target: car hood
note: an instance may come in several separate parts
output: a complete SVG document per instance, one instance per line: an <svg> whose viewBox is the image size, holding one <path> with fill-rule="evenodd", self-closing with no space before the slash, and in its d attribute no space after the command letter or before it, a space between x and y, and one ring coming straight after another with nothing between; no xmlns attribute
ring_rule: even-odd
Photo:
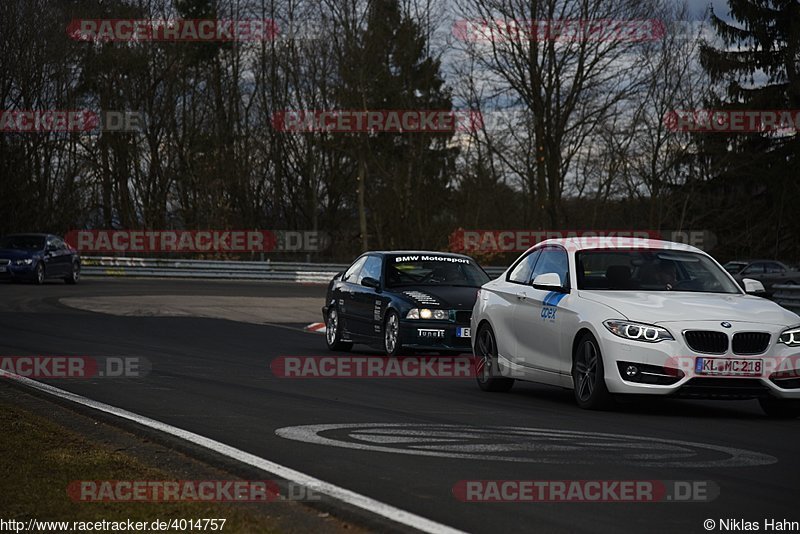
<svg viewBox="0 0 800 534"><path fill-rule="evenodd" d="M419 286L413 287L396 288L396 291L415 306L422 307L452 309L472 309L474 305L479 287L447 286Z"/></svg>
<svg viewBox="0 0 800 534"><path fill-rule="evenodd" d="M37 251L24 250L14 249L0 249L0 259L5 259L12 260L30 258L37 256Z"/></svg>
<svg viewBox="0 0 800 534"><path fill-rule="evenodd" d="M800 323L800 317L771 301L750 295L677 292L600 291L580 291L580 297L611 307L629 320L654 324L670 322L703 321L737 321L775 325L792 326Z"/></svg>

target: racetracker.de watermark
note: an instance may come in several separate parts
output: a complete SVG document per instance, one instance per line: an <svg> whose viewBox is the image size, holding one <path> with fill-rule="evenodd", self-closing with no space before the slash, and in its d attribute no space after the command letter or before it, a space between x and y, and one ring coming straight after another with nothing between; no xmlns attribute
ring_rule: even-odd
<svg viewBox="0 0 800 534"><path fill-rule="evenodd" d="M232 253L263 252L318 252L328 247L329 239L327 233L315 231L264 230L71 230L65 236L66 243L78 251L84 253L124 253L128 252L151 253L159 252L180 253L205 253L209 252Z"/></svg>
<svg viewBox="0 0 800 534"><path fill-rule="evenodd" d="M480 130L483 123L480 113L475 111L447 110L285 110L274 113L272 117L273 128L277 131L287 133L365 133L369 132L406 133L447 133Z"/></svg>
<svg viewBox="0 0 800 534"><path fill-rule="evenodd" d="M560 502L613 503L680 502L710 502L719 496L719 486L712 481L696 480L460 480L452 488L452 493L458 501L475 503L498 502L556 503Z"/></svg>
<svg viewBox="0 0 800 534"><path fill-rule="evenodd" d="M662 40L666 34L666 28L662 21L655 19L623 20L619 19L570 19L538 20L504 19L457 19L452 26L452 34L459 40L467 42L543 42L547 41L564 42L641 42Z"/></svg>
<svg viewBox="0 0 800 534"><path fill-rule="evenodd" d="M664 125L673 132L685 132L708 133L718 132L739 133L779 132L790 133L797 132L800 125L800 110L673 110L664 115Z"/></svg>
<svg viewBox="0 0 800 534"><path fill-rule="evenodd" d="M271 480L77 480L70 482L67 488L67 497L76 502L141 502L158 503L181 502L271 502L279 500L304 501L320 501L320 495L311 488L292 482L281 483Z"/></svg>
<svg viewBox="0 0 800 534"><path fill-rule="evenodd" d="M780 356L749 356L745 358L734 355L693 356L692 355L670 357L664 365L664 369L680 370L685 376L712 376L716 378L770 378L774 380L793 380L800 379L800 355Z"/></svg>
<svg viewBox="0 0 800 534"><path fill-rule="evenodd" d="M73 19L66 28L67 34L72 40L94 42L107 42L118 41L122 42L143 41L195 42L271 41L280 33L277 23L269 19L179 19L169 20L147 19Z"/></svg>
<svg viewBox="0 0 800 534"><path fill-rule="evenodd" d="M106 111L98 112L87 110L1 110L0 115L0 131L5 132L28 133L61 132L94 132L98 131L117 132L136 132L143 131L145 126L145 117L143 113L131 111Z"/></svg>
<svg viewBox="0 0 800 534"><path fill-rule="evenodd" d="M577 239L576 245L591 247L609 247L624 246L628 248L650 248L654 246L668 248L672 242L692 245L704 250L710 250L716 243L716 236L707 230L689 231L666 230L662 231L650 230L481 230L458 228L449 237L449 249L454 252L474 253L478 252L487 253L523 252L532 246L549 239ZM661 240L665 241L654 244L644 240Z"/></svg>
<svg viewBox="0 0 800 534"><path fill-rule="evenodd" d="M475 377L475 360L469 356L427 356L388 358L383 356L281 356L272 360L270 365L271 371L276 377L291 379L340 378L367 378L371 379L392 378L408 378L412 379L429 378L463 379Z"/></svg>
<svg viewBox="0 0 800 534"><path fill-rule="evenodd" d="M57 379L131 378L140 378L149 374L151 367L149 360L141 357L100 357L49 355L36 355L34 356L0 356L0 377L4 378Z"/></svg>

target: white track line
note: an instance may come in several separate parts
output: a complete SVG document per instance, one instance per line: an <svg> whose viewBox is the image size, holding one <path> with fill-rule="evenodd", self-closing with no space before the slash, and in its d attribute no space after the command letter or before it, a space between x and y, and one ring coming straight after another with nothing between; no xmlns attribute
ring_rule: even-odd
<svg viewBox="0 0 800 534"><path fill-rule="evenodd" d="M461 531L403 510L338 486L323 481L314 477L189 431L184 430L132 412L100 402L24 377L0 369L0 376L13 379L32 388L93 409L120 417L179 438L213 451L237 461L260 469L281 478L304 486L350 505L398 523L424 532L442 534L463 534Z"/></svg>

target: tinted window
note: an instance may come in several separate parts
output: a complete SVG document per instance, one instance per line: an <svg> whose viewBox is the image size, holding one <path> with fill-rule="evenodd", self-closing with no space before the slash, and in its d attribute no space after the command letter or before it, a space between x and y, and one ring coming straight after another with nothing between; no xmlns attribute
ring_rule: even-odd
<svg viewBox="0 0 800 534"><path fill-rule="evenodd" d="M764 263L755 263L750 265L742 271L742 274L764 274Z"/></svg>
<svg viewBox="0 0 800 534"><path fill-rule="evenodd" d="M382 265L381 258L377 256L369 256L359 275L356 283L360 284L363 279L369 277L380 281L381 277L381 269Z"/></svg>
<svg viewBox="0 0 800 534"><path fill-rule="evenodd" d="M538 275L548 273L555 273L559 275L562 285L565 286L568 279L568 256L564 249L557 247L547 247L542 250L531 277L532 282Z"/></svg>
<svg viewBox="0 0 800 534"><path fill-rule="evenodd" d="M778 273L782 273L786 270L779 264L775 263L767 263L765 268L765 272L773 274Z"/></svg>
<svg viewBox="0 0 800 534"><path fill-rule="evenodd" d="M367 256L364 256L355 261L351 266L345 273L342 279L344 281L352 283L357 283L358 274L363 266L367 259Z"/></svg>
<svg viewBox="0 0 800 534"><path fill-rule="evenodd" d="M525 257L513 268L508 277L508 281L523 284L527 284L531 279L531 274L542 249L538 249L529 254Z"/></svg>

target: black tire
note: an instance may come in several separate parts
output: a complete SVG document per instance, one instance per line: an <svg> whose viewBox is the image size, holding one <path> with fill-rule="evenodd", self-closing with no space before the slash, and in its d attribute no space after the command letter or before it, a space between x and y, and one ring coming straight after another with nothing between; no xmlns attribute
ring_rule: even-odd
<svg viewBox="0 0 800 534"><path fill-rule="evenodd" d="M582 409L600 410L609 408L613 402L613 398L608 391L604 377L604 366L599 345L591 333L585 333L577 344L573 360L572 373L574 394L577 403Z"/></svg>
<svg viewBox="0 0 800 534"><path fill-rule="evenodd" d="M72 285L77 284L79 280L80 276L80 265L77 261L73 263L72 268L71 274L64 278L65 283Z"/></svg>
<svg viewBox="0 0 800 534"><path fill-rule="evenodd" d="M489 392L507 392L512 389L515 379L504 377L500 374L498 363L498 356L496 339L492 329L488 324L483 324L478 330L475 346L475 370L476 380L481 390Z"/></svg>
<svg viewBox="0 0 800 534"><path fill-rule="evenodd" d="M400 318L398 313L393 310L389 310L385 317L383 327L383 339L384 337L383 349L387 356L394 357L404 354L400 329Z"/></svg>
<svg viewBox="0 0 800 534"><path fill-rule="evenodd" d="M41 262L36 264L34 275L33 283L37 285L42 285L46 278L46 273L44 265Z"/></svg>
<svg viewBox="0 0 800 534"><path fill-rule="evenodd" d="M326 343L330 351L347 351L351 349L354 343L347 341L342 341L341 326L339 319L338 311L335 307L331 307L328 311L326 319Z"/></svg>
<svg viewBox="0 0 800 534"><path fill-rule="evenodd" d="M788 399L779 399L772 397L760 397L759 402L762 409L768 417L778 419L793 419L800 416L800 400Z"/></svg>

